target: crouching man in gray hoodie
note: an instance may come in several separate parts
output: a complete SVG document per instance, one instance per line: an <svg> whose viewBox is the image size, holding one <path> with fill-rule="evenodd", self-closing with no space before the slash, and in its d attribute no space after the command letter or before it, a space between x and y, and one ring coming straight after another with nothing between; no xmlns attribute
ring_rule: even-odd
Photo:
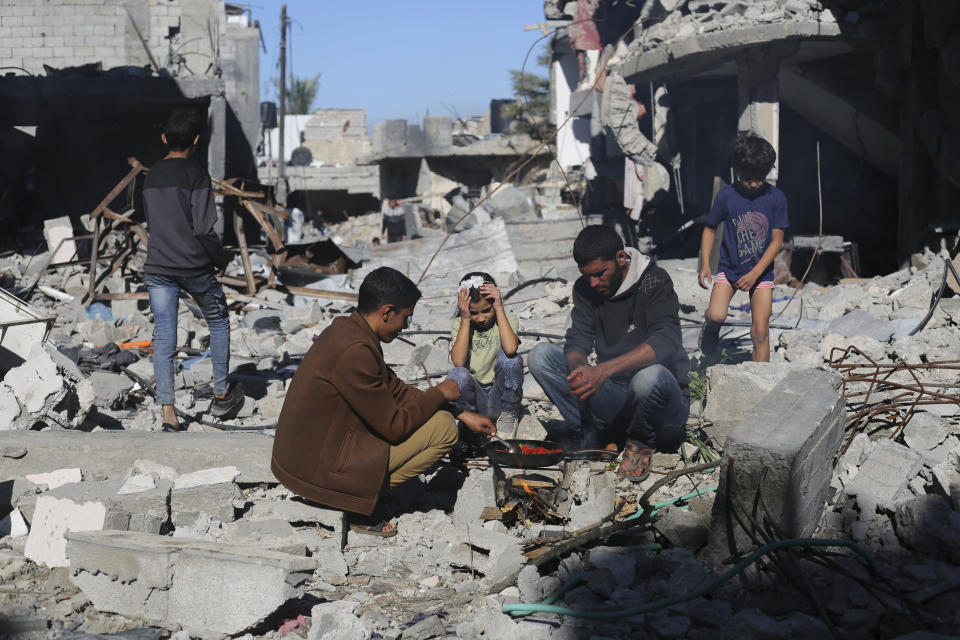
<svg viewBox="0 0 960 640"><path fill-rule="evenodd" d="M579 431L584 447L602 446L615 451L622 442L625 450L618 475L637 482L646 478L654 451L675 452L683 441L689 412L688 359L682 345L679 321L679 302L669 275L634 248L625 248L619 236L609 227L591 225L584 228L574 242L573 256L582 275L573 287L572 326L566 331L564 346L540 342L528 355L529 370L570 426ZM588 355L596 350L597 365L588 365Z"/></svg>

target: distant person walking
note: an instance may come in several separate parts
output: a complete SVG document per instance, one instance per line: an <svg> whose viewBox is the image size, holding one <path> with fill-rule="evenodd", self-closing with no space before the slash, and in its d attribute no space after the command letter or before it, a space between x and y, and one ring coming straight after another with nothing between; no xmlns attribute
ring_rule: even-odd
<svg viewBox="0 0 960 640"><path fill-rule="evenodd" d="M217 417L227 417L237 411L244 399L241 385L228 386L227 378L229 361L230 329L226 301L217 274L222 272L227 262L220 235L216 229L218 219L209 175L190 158L199 139L203 124L202 113L192 109L177 109L167 118L161 138L169 149L168 154L152 166L144 181L143 200L150 235L144 269L155 326L153 343L157 401L162 406L162 422L164 431L181 431L174 404L174 356L176 351L178 306L181 289L195 299L208 325L213 375L214 398L210 412Z"/></svg>
<svg viewBox="0 0 960 640"><path fill-rule="evenodd" d="M382 226L382 237L389 243L405 240L407 239L406 220L406 212L396 199L390 199L384 212Z"/></svg>
<svg viewBox="0 0 960 640"><path fill-rule="evenodd" d="M765 181L776 160L776 152L769 142L755 135L742 135L734 143L732 164L737 177L736 182L720 190L708 215L701 241L702 266L698 275L699 286L709 288L711 281L710 257L718 225L725 220L717 273L713 286L700 341L701 351L706 355L714 354L719 344L719 330L726 317L730 301L737 290L746 291L750 298L752 321L753 362L769 362L769 321L772 309L772 296L774 284L773 262L783 243L784 229L788 227L787 200L783 192Z"/></svg>

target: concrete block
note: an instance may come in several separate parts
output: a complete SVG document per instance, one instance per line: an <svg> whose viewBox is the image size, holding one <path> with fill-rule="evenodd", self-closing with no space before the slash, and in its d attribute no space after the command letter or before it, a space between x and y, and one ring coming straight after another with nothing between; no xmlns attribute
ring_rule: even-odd
<svg viewBox="0 0 960 640"><path fill-rule="evenodd" d="M239 470L238 483L277 483L269 467L273 439L258 433L179 433L172 437L159 437L155 434L126 431L82 433L69 431L45 432L12 432L0 432L0 449L26 449L27 453L20 458L3 458L3 474L7 477L23 477L27 475L75 465L78 460L84 460L84 472L90 477L124 477L133 464L150 463L169 467L182 474L217 466L233 465ZM144 467L140 472L151 472Z"/></svg>
<svg viewBox="0 0 960 640"><path fill-rule="evenodd" d="M80 468L65 468L56 470L46 473L26 475L26 479L41 488L41 490L51 490L66 484L82 482L82 476Z"/></svg>
<svg viewBox="0 0 960 640"><path fill-rule="evenodd" d="M132 476L125 481L118 491L118 495L123 495L144 492L156 488L156 484L152 475L144 474L140 474Z"/></svg>
<svg viewBox="0 0 960 640"><path fill-rule="evenodd" d="M95 406L109 409L121 401L133 387L133 382L128 376L105 371L95 370L90 373L90 378L93 385Z"/></svg>
<svg viewBox="0 0 960 640"><path fill-rule="evenodd" d="M181 475L176 480L174 484L174 489L187 489L195 487L225 483L234 481L239 472L235 466L228 467L208 468Z"/></svg>
<svg viewBox="0 0 960 640"><path fill-rule="evenodd" d="M960 561L960 547L955 543L960 535L960 511L953 510L950 501L942 497L933 495L925 495L904 501L897 506L894 515L897 535L903 542L917 551L950 560L955 563Z"/></svg>
<svg viewBox="0 0 960 640"><path fill-rule="evenodd" d="M863 520L875 517L878 508L888 510L895 508L899 497L903 497L908 491L907 483L918 474L923 465L923 458L921 454L888 439L883 439L873 444L852 480L845 485L845 492L852 496L856 496Z"/></svg>
<svg viewBox="0 0 960 640"><path fill-rule="evenodd" d="M838 390L842 379L837 373L810 370L792 371L759 402L729 434L725 444L719 489L713 507L710 537L706 554L707 563L717 567L729 554L726 526L726 504L728 494L734 503L747 508L752 504L762 476L764 498L778 524L788 537L809 537L816 528L828 496L832 470L832 459L840 444L844 425L845 400ZM746 535L738 526L734 531L741 549L749 541ZM728 480L728 470L732 464L733 485Z"/></svg>
<svg viewBox="0 0 960 640"><path fill-rule="evenodd" d="M718 446L722 447L730 431L775 387L791 372L804 369L802 365L790 363L764 363L744 362L737 365L715 365L707 369L708 390L706 404L704 410L704 419L711 423L705 430Z"/></svg>
<svg viewBox="0 0 960 640"><path fill-rule="evenodd" d="M616 479L615 473L611 471L595 474L591 472L588 465L582 465L574 474L574 478L571 483L571 491L574 495L575 503L571 506L569 515L570 519L567 525L570 530L576 530L597 522L613 513L615 505ZM573 486L582 484L583 488L579 490ZM586 481L578 481L577 475Z"/></svg>
<svg viewBox="0 0 960 640"><path fill-rule="evenodd" d="M13 392L22 408L28 413L39 417L59 403L65 396L67 391L63 379L60 375L56 364L48 353L41 348L35 348L24 363L8 371L3 381ZM25 424L23 428L28 428L30 424Z"/></svg>
<svg viewBox="0 0 960 640"><path fill-rule="evenodd" d="M191 637L211 638L238 634L258 624L289 600L300 596L315 567L312 559L257 548L178 539L134 533L106 531L70 534L68 546L72 580L91 600L98 610L116 613L162 626L180 624Z"/></svg>
<svg viewBox="0 0 960 640"><path fill-rule="evenodd" d="M220 543L231 543L287 553L295 555L306 555L307 551L306 543L300 537L297 532L288 522L279 519L265 520L241 520L224 524L219 539Z"/></svg>
<svg viewBox="0 0 960 640"><path fill-rule="evenodd" d="M296 499L276 500L256 503L244 515L244 520L268 520L278 518L292 523L318 524L337 533L341 533L344 512L324 508Z"/></svg>
<svg viewBox="0 0 960 640"><path fill-rule="evenodd" d="M322 603L313 607L311 611L312 624L307 640L366 640L372 637L372 633L355 613L360 603L349 600L334 601Z"/></svg>
<svg viewBox="0 0 960 640"><path fill-rule="evenodd" d="M40 496L37 501L31 524L31 529L24 551L24 555L35 562L50 567L64 567L69 565L66 553L66 541L65 534L69 531L89 531L102 529L106 516L106 506L100 502L89 502L78 504L69 499L60 499L50 496Z"/></svg>
<svg viewBox="0 0 960 640"><path fill-rule="evenodd" d="M486 469L471 469L470 473L457 493L457 498L453 512L454 525L459 529L471 524L478 528L481 521L479 516L484 507L496 505L493 480L493 468Z"/></svg>
<svg viewBox="0 0 960 640"><path fill-rule="evenodd" d="M206 514L212 518L221 522L232 522L235 518L233 501L242 497L239 489L234 483L221 483L221 484L202 486L183 489L173 488L170 501L171 518L175 527L189 527L195 524L202 514Z"/></svg>

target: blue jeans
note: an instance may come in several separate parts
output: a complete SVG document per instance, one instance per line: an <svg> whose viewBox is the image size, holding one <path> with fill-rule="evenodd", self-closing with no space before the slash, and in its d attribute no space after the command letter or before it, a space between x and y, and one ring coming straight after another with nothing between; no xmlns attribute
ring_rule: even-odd
<svg viewBox="0 0 960 640"><path fill-rule="evenodd" d="M509 358L501 349L497 354L494 367L495 377L493 384L485 385L479 384L466 367L456 367L449 372L448 378L456 381L460 391L460 398L455 404L459 411L474 411L495 420L503 412L519 414L521 403L524 374L522 356L516 355Z"/></svg>
<svg viewBox="0 0 960 640"><path fill-rule="evenodd" d="M153 274L146 274L146 283L149 293L150 305L154 318L153 360L156 383L156 395L159 405L174 405L174 357L176 350L179 295L181 290L186 291L195 299L206 321L210 334L210 348L213 371L213 385L215 395L225 395L228 391L227 375L229 368L230 342L230 327L226 301L222 288L214 275L210 273L196 276L176 277Z"/></svg>
<svg viewBox="0 0 960 640"><path fill-rule="evenodd" d="M581 432L581 437L593 446L606 443L601 440L610 436L605 431L625 431L627 438L639 445L666 452L676 451L685 438L686 424L689 414L689 399L684 396L674 375L661 364L653 364L630 375L609 378L596 394L581 402L571 393L567 379L569 373L562 347L548 343L538 343L528 355L528 365L531 373L568 423Z"/></svg>

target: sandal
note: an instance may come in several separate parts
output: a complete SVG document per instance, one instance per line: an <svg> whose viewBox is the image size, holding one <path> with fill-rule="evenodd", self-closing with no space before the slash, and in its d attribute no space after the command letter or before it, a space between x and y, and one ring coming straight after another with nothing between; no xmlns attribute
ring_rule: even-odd
<svg viewBox="0 0 960 640"><path fill-rule="evenodd" d="M620 466L617 473L617 478L625 478L633 482L641 482L649 476L649 470L654 452L653 449L641 446L633 442L628 440L624 449L623 456Z"/></svg>
<svg viewBox="0 0 960 640"><path fill-rule="evenodd" d="M178 428L170 423L162 423L162 432L177 432L184 431L183 427Z"/></svg>
<svg viewBox="0 0 960 640"><path fill-rule="evenodd" d="M361 516L351 516L358 521L350 523L350 530L356 533L361 534L387 538L395 536L398 531L395 524L393 530L385 530L390 523L386 520L374 521Z"/></svg>

